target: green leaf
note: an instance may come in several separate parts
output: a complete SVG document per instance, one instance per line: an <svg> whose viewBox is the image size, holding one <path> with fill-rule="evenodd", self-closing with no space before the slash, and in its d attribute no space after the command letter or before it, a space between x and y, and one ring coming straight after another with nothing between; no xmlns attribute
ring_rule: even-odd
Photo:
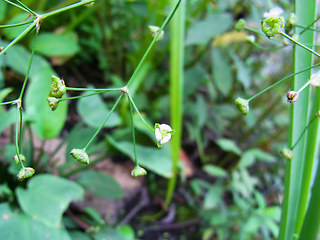
<svg viewBox="0 0 320 240"><path fill-rule="evenodd" d="M160 149L153 147L148 147L136 144L136 148L138 161L141 166L145 167L154 172L164 177L168 177L172 176L172 163L170 155L170 151L167 146L164 146ZM124 141L120 142L115 140L109 136L107 136L107 139L110 144L118 150L132 159L134 159L133 146L132 142L126 142Z"/></svg>
<svg viewBox="0 0 320 240"><path fill-rule="evenodd" d="M71 181L53 175L45 174L40 175L36 175L30 179L27 185L27 189L18 188L16 192L19 203L23 211L32 217L35 217L48 225L53 227L57 227L61 224L62 216L64 212L67 208L70 202L82 199L84 195L84 190L77 184Z"/></svg>
<svg viewBox="0 0 320 240"><path fill-rule="evenodd" d="M12 211L7 203L2 203L4 204L0 204L0 219L1 217L0 226L0 238L7 240L16 240L20 239L27 240L41 240L48 239L57 240L55 239L64 240L71 240L64 227L60 226L54 226L48 225L36 218L34 218L25 214L21 214L17 212Z"/></svg>
<svg viewBox="0 0 320 240"><path fill-rule="evenodd" d="M249 89L251 82L251 70L249 66L239 58L236 54L232 53L231 55L234 62L236 66L237 72L237 80L242 83L245 89Z"/></svg>
<svg viewBox="0 0 320 240"><path fill-rule="evenodd" d="M133 231L131 227L127 226L123 226L118 229L112 229L111 227L107 226L103 226L98 232L93 235L94 239L95 240L133 240L135 239Z"/></svg>
<svg viewBox="0 0 320 240"><path fill-rule="evenodd" d="M215 186L212 186L206 194L204 201L204 209L210 209L215 208L221 203L222 197L221 199L222 193L222 187L219 185Z"/></svg>
<svg viewBox="0 0 320 240"><path fill-rule="evenodd" d="M232 25L232 17L230 14L224 13L216 13L205 19L205 20L194 23L191 25L187 34L186 40L186 45L192 45L196 44L198 45L202 45L206 44L209 40L218 35L224 32L229 29Z"/></svg>
<svg viewBox="0 0 320 240"><path fill-rule="evenodd" d="M123 196L123 192L120 185L110 176L108 174L92 170L88 170L79 174L76 179L76 181L84 187L90 193L99 197L115 199L122 198Z"/></svg>
<svg viewBox="0 0 320 240"><path fill-rule="evenodd" d="M1 23L4 19L6 15L6 13L7 3L6 3L3 1L1 1L0 4L0 21Z"/></svg>
<svg viewBox="0 0 320 240"><path fill-rule="evenodd" d="M217 48L213 48L211 54L212 62L213 80L215 84L215 85L220 91L224 96L228 95L232 87L233 82L232 69L230 64L230 60L226 52Z"/></svg>
<svg viewBox="0 0 320 240"><path fill-rule="evenodd" d="M86 234L82 232L78 231L70 231L68 232L72 240L91 240L93 239Z"/></svg>
<svg viewBox="0 0 320 240"><path fill-rule="evenodd" d="M216 141L216 144L222 149L227 152L232 152L238 155L241 155L242 151L241 150L236 144L233 140L229 139L225 139L221 138Z"/></svg>
<svg viewBox="0 0 320 240"><path fill-rule="evenodd" d="M203 167L204 171L211 175L215 177L219 177L224 178L228 176L227 172L222 168L209 164L208 164Z"/></svg>
<svg viewBox="0 0 320 240"><path fill-rule="evenodd" d="M69 32L64 34L48 33L40 33L37 39L36 49L35 50L39 53L45 56L67 56L76 54L80 49L78 43L76 34L72 32ZM33 45L33 43L30 44Z"/></svg>
<svg viewBox="0 0 320 240"><path fill-rule="evenodd" d="M253 165L256 161L256 160L260 160L262 162L266 162L271 163L276 161L276 158L272 155L261 150L259 149L253 148L244 152L242 156L241 157L239 167L242 168L246 168Z"/></svg>
<svg viewBox="0 0 320 240"><path fill-rule="evenodd" d="M110 111L99 95L95 95L88 97L79 99L78 103L77 108L78 113L80 114L84 122L89 126L95 128L99 128L107 116ZM120 118L117 112L113 112L110 117L105 126L108 127L114 127L120 124ZM88 94L93 92L84 92L83 95ZM88 114L88 110L90 110L90 114Z"/></svg>

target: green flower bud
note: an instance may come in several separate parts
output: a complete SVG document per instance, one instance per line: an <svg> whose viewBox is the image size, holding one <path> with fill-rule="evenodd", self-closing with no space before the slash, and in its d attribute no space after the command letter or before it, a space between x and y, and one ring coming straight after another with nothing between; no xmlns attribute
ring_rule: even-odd
<svg viewBox="0 0 320 240"><path fill-rule="evenodd" d="M298 100L299 94L298 92L294 91L289 91L287 94L287 102L292 103L292 102L296 102Z"/></svg>
<svg viewBox="0 0 320 240"><path fill-rule="evenodd" d="M51 84L49 93L49 97L53 97L60 98L66 93L66 88L64 80L57 77L53 75L52 74L51 81L52 81Z"/></svg>
<svg viewBox="0 0 320 240"><path fill-rule="evenodd" d="M158 26L148 25L150 26L148 26L151 32L153 38L156 37L156 36L158 33L160 29ZM164 31L162 30L157 40L158 41L163 39L164 35Z"/></svg>
<svg viewBox="0 0 320 240"><path fill-rule="evenodd" d="M57 106L58 108L59 99L54 97L48 97L47 100L50 107L52 111L56 110Z"/></svg>
<svg viewBox="0 0 320 240"><path fill-rule="evenodd" d="M71 156L79 162L85 164L89 164L89 157L85 151L81 149L72 149L71 153L70 151Z"/></svg>
<svg viewBox="0 0 320 240"><path fill-rule="evenodd" d="M293 158L293 152L287 148L285 148L281 150L280 153L282 156L283 157L287 160L292 160Z"/></svg>
<svg viewBox="0 0 320 240"><path fill-rule="evenodd" d="M236 31L243 31L246 24L246 21L243 19L239 19L235 25L234 27Z"/></svg>
<svg viewBox="0 0 320 240"><path fill-rule="evenodd" d="M139 166L137 166L132 170L131 174L133 177L137 177L142 176L147 174L147 171L143 168Z"/></svg>
<svg viewBox="0 0 320 240"><path fill-rule="evenodd" d="M293 13L291 13L289 17L286 21L285 28L286 33L289 33L295 26L296 28L297 23L296 20L296 15Z"/></svg>
<svg viewBox="0 0 320 240"><path fill-rule="evenodd" d="M278 35L281 31L284 25L284 21L283 17L267 17L261 22L262 26L262 30L268 38L274 37Z"/></svg>
<svg viewBox="0 0 320 240"><path fill-rule="evenodd" d="M238 97L235 101L235 103L239 110L245 115L247 115L249 111L249 101L245 99Z"/></svg>
<svg viewBox="0 0 320 240"><path fill-rule="evenodd" d="M17 166L20 162L17 153L13 158L14 161ZM20 160L23 162L27 161L26 160L25 156L21 154L19 154Z"/></svg>
<svg viewBox="0 0 320 240"><path fill-rule="evenodd" d="M30 177L34 175L35 171L33 168L28 167L26 168L21 168L18 174L17 173L17 178L19 181L23 181L25 179Z"/></svg>

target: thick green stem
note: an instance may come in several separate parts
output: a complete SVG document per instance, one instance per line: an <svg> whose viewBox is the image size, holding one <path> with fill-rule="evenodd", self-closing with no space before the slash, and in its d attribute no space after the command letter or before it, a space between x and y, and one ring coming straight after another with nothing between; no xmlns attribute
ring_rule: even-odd
<svg viewBox="0 0 320 240"><path fill-rule="evenodd" d="M175 135L172 139L171 144L172 168L173 176L169 179L167 192L165 202L165 207L168 207L172 199L177 179L180 150L182 131L182 123L183 93L184 71L184 43L185 21L185 11L186 5L185 0L181 5L181 6L171 24L170 29L171 36L170 45L170 92L171 106L170 104L171 124L172 128L175 129Z"/></svg>

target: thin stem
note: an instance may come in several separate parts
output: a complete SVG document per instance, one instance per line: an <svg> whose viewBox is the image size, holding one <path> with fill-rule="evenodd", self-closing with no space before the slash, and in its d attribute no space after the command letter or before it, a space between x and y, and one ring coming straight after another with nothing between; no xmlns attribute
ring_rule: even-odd
<svg viewBox="0 0 320 240"><path fill-rule="evenodd" d="M37 16L37 13L36 13L29 8L19 0L15 0L24 8L31 14L35 16Z"/></svg>
<svg viewBox="0 0 320 240"><path fill-rule="evenodd" d="M132 102L129 97L129 94L127 93L128 98L130 103L129 102L130 110L131 125L132 131L132 138L133 144L134 156L134 160L137 167L138 165L138 163L136 151L136 146L135 133L134 122L133 117Z"/></svg>
<svg viewBox="0 0 320 240"><path fill-rule="evenodd" d="M127 87L129 87L131 83L135 78L137 74L141 68L149 53L153 47L161 33L171 19L178 7L181 2L181 0L178 0L174 7L170 13L167 17L162 25L159 30L157 34L152 41L149 46L139 63L134 72L129 80L127 84Z"/></svg>
<svg viewBox="0 0 320 240"><path fill-rule="evenodd" d="M8 49L20 40L25 36L33 29L36 24L36 20L34 20L32 24L31 24L18 36L13 40L0 52L0 56L5 53Z"/></svg>
<svg viewBox="0 0 320 240"><path fill-rule="evenodd" d="M88 0L84 1L81 1L77 3L72 4L68 6L61 8L58 9L41 15L41 18L44 18L58 14L71 9L81 6L91 3L95 2L95 0Z"/></svg>
<svg viewBox="0 0 320 240"><path fill-rule="evenodd" d="M281 79L275 83L273 84L261 91L256 94L248 99L248 101L250 101L267 91L274 87L278 85L287 79L288 79L294 76L304 72L313 68L320 66L320 64L315 64L317 65L314 65L310 67L304 69L295 73L293 73Z"/></svg>
<svg viewBox="0 0 320 240"><path fill-rule="evenodd" d="M23 120L22 109L20 105L19 110L19 151L21 154L22 150L22 128Z"/></svg>
<svg viewBox="0 0 320 240"><path fill-rule="evenodd" d="M24 8L19 5L12 2L8 0L2 0L14 6L19 8L24 11L29 12L28 10Z"/></svg>
<svg viewBox="0 0 320 240"><path fill-rule="evenodd" d="M256 29L248 27L249 26L244 26L244 28L245 30L253 32L262 36L264 36L264 34L260 31Z"/></svg>
<svg viewBox="0 0 320 240"><path fill-rule="evenodd" d="M318 116L314 116L310 121L305 127L304 129L296 141L290 148L292 151L295 147L299 142L302 137L305 133L306 131L313 122Z"/></svg>
<svg viewBox="0 0 320 240"><path fill-rule="evenodd" d="M7 28L20 26L28 24L34 21L35 20L29 20L27 21L13 24L1 25L0 24L0 28Z"/></svg>
<svg viewBox="0 0 320 240"><path fill-rule="evenodd" d="M4 105L13 104L17 102L17 100L11 100L13 101L4 102L0 103L0 105Z"/></svg>
<svg viewBox="0 0 320 240"><path fill-rule="evenodd" d="M293 42L299 46L307 50L315 55L320 58L320 54L312 49L306 46L295 40L295 39L283 32L280 32L281 35L286 38Z"/></svg>
<svg viewBox="0 0 320 240"><path fill-rule="evenodd" d="M36 30L35 32L36 34L35 36L34 43L31 54L28 66L26 75L24 81L19 97L19 99L22 103L22 99L25 89L28 79L30 71L33 58L35 51L37 38L38 34Z"/></svg>
<svg viewBox="0 0 320 240"><path fill-rule="evenodd" d="M309 85L311 80L307 81L298 91L297 94L299 94L302 90L303 92L303 88L304 89Z"/></svg>
<svg viewBox="0 0 320 240"><path fill-rule="evenodd" d="M320 16L317 18L311 23L300 32L299 35L301 35L307 30L311 28L309 27L312 27L316 21L317 22L320 18Z"/></svg>
<svg viewBox="0 0 320 240"><path fill-rule="evenodd" d="M19 105L17 102L17 115L16 124L15 139L16 153L20 163L22 167L22 168L26 168L25 167L20 157L21 149L19 146L19 138L20 140L19 133L20 125L21 121L20 116L21 118L20 112L21 110Z"/></svg>
<svg viewBox="0 0 320 240"><path fill-rule="evenodd" d="M66 87L66 90L69 91L98 91L102 92L113 91L119 91L122 89L120 88L105 89L89 88L78 88Z"/></svg>
<svg viewBox="0 0 320 240"><path fill-rule="evenodd" d="M59 102L60 102L68 100L80 99L81 98L88 97L99 94L103 93L103 91L99 91L101 92L97 92L89 94L72 97L64 98L59 99L58 103Z"/></svg>
<svg viewBox="0 0 320 240"><path fill-rule="evenodd" d="M134 102L129 93L127 94L128 96L128 98L130 102L134 108L135 110L138 114L143 122L147 127L147 128L153 132L154 134L155 130L151 127L149 126L147 122L146 122L136 106Z"/></svg>
<svg viewBox="0 0 320 240"><path fill-rule="evenodd" d="M124 94L121 94L112 108L106 118L103 122L99 128L95 133L92 138L91 138L87 144L83 149L85 152L86 150L92 142L94 139L98 134L104 126L113 112L120 101L123 95Z"/></svg>
<svg viewBox="0 0 320 240"><path fill-rule="evenodd" d="M305 27L300 25L296 25L296 27L303 28L304 28L303 31L308 30L313 31L320 32L320 29L313 28L309 27ZM303 33L302 31L300 34Z"/></svg>

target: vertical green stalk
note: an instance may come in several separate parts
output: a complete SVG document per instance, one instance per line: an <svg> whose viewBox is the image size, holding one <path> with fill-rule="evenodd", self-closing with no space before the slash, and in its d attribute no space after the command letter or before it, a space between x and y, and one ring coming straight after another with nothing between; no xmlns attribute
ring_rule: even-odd
<svg viewBox="0 0 320 240"><path fill-rule="evenodd" d="M293 150L294 158L286 164L285 188L279 236L278 240L289 240L296 239L299 234L304 217L309 193L310 183L310 179L314 154L312 147L318 137L313 134L318 125L318 120L313 123L306 129L314 109L309 103L309 88L307 88L299 94L299 100L291 106L291 116L289 142L290 148L297 142ZM314 21L315 13L315 0L296 0L295 7L297 22L302 25L306 26ZM311 66L312 62L312 53L302 48L296 46L294 50L294 73ZM311 69L294 77L293 89L298 90L310 77ZM299 37L300 43L313 43L313 31L308 31ZM306 132L301 135L304 131Z"/></svg>
<svg viewBox="0 0 320 240"><path fill-rule="evenodd" d="M170 90L171 106L170 110L171 116L171 125L174 130L175 128L175 135L172 139L171 143L172 163L172 169L173 175L170 179L168 183L168 187L165 202L165 206L168 206L170 204L175 187L176 183L179 157L181 141L182 125L183 89L183 83L184 75L183 77L184 67L184 43L185 21L185 8L186 4L184 0L180 7L177 11L175 16L172 20L170 27L170 39L171 37L170 44ZM174 4L176 0L171 0L171 3Z"/></svg>

